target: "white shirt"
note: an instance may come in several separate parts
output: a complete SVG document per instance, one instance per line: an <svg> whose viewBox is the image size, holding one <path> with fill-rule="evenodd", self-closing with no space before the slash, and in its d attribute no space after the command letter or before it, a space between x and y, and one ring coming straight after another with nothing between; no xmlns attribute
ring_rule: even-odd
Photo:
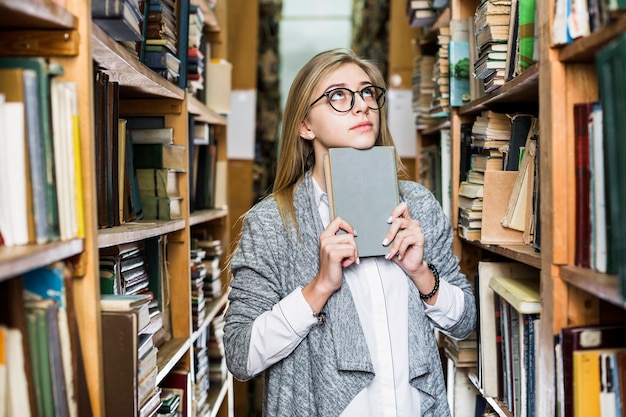
<svg viewBox="0 0 626 417"><path fill-rule="evenodd" d="M375 373L372 382L357 395L342 413L341 417L414 417L420 414L420 392L409 385L408 368L408 287L409 283L403 270L393 262L380 257L360 258L360 264L354 264L344 270L344 277L350 288L365 336ZM274 306L272 310L259 315L253 324L248 362L248 373L255 374L261 372L290 354L318 322L312 315L311 308L298 288ZM437 303L433 306L424 303L426 314L445 328L457 323L463 310L464 298L460 289L441 279ZM327 195L314 180L316 198L324 227L331 223Z"/></svg>

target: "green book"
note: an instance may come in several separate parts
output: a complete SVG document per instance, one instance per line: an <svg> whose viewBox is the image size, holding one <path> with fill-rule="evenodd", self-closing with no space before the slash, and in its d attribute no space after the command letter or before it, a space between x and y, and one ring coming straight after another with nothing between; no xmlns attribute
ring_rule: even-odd
<svg viewBox="0 0 626 417"><path fill-rule="evenodd" d="M535 27L535 11L536 7L535 0L518 0L518 47L517 60L518 64L517 69L518 74L535 63L534 57L536 28Z"/></svg>
<svg viewBox="0 0 626 417"><path fill-rule="evenodd" d="M624 162L626 155L626 143L623 139L626 134L626 119L623 115L623 107L626 90L623 69L626 62L626 33L622 34L598 52L596 56L600 101L602 106L603 118L604 149L606 202L607 240L608 257L607 270L609 274L617 275L623 297L626 296L626 247L626 242L624 238L626 231L626 223L623 219L623 209L626 203L626 188L623 180L626 173L626 166Z"/></svg>
<svg viewBox="0 0 626 417"><path fill-rule="evenodd" d="M366 150L360 150L352 148L330 148L325 161L326 186L329 198L331 218L341 217L353 226L357 234L356 241L359 257L378 256L384 256L389 250L389 246L381 245L390 227L387 221L393 210L399 203L399 195L395 148L388 146L375 146Z"/></svg>
<svg viewBox="0 0 626 417"><path fill-rule="evenodd" d="M185 171L185 153L186 149L183 145L165 144L133 144L134 162L135 169L154 168L163 168L180 171Z"/></svg>

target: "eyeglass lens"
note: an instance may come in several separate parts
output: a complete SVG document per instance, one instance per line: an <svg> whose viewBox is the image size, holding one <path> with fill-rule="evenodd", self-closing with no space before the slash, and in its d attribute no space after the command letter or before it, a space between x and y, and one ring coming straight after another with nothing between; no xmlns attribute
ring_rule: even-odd
<svg viewBox="0 0 626 417"><path fill-rule="evenodd" d="M327 97L330 104L334 109L340 112L347 112L353 108L355 101L355 94L359 94L371 110L376 110L381 108L385 101L384 89L374 86L368 86L359 91L355 92L346 88L337 88L327 92Z"/></svg>

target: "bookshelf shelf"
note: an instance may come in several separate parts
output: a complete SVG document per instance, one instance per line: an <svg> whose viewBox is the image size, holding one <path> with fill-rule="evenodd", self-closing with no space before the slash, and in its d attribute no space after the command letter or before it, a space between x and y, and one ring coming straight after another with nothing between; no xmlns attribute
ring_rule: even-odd
<svg viewBox="0 0 626 417"><path fill-rule="evenodd" d="M471 244L496 254L501 255L512 260L520 262L538 269L541 269L541 254L537 252L529 245L522 244L510 245L496 245L484 244L474 241L465 241Z"/></svg>
<svg viewBox="0 0 626 417"><path fill-rule="evenodd" d="M209 108L198 100L198 99L192 96L188 96L188 111L195 115L195 120L198 121L216 125L226 126L226 119L224 116Z"/></svg>
<svg viewBox="0 0 626 417"><path fill-rule="evenodd" d="M111 81L119 82L121 88L120 95L126 95L150 97L171 98L179 100L183 100L185 96L185 91L162 77L139 61L136 55L125 49L122 45L115 41L100 28L96 24L92 24L92 36L93 58L96 65L100 67L108 73Z"/></svg>
<svg viewBox="0 0 626 417"><path fill-rule="evenodd" d="M622 308L626 308L626 302L621 295L617 276L600 273L592 270L573 266L562 266L560 269L560 276L567 283L585 291L599 298Z"/></svg>
<svg viewBox="0 0 626 417"><path fill-rule="evenodd" d="M74 239L68 241L51 243L42 245L30 245L11 247L0 247L0 281L4 280L36 268L42 267L50 264L56 261L72 257L80 254L84 249L84 241L81 239Z"/></svg>
<svg viewBox="0 0 626 417"><path fill-rule="evenodd" d="M176 365L184 355L188 354L190 345L189 339L185 338L173 338L166 342L158 349L157 362L158 371L157 380L158 385L169 373Z"/></svg>
<svg viewBox="0 0 626 417"><path fill-rule="evenodd" d="M527 110L529 111L537 109L539 89L539 65L535 64L507 83L493 92L477 99L459 108L459 116L471 116L476 115L483 111L491 108L495 105L498 105L497 111L500 112Z"/></svg>
<svg viewBox="0 0 626 417"><path fill-rule="evenodd" d="M445 119L445 120L436 125L427 127L428 128L420 129L422 134L425 135L430 135L439 133L442 129L445 129L450 128L450 121L449 119Z"/></svg>
<svg viewBox="0 0 626 417"><path fill-rule="evenodd" d="M591 35L577 40L563 47L559 51L559 60L563 62L568 62L572 63L579 62L587 62L592 63L595 59L595 55L599 48L618 36L626 30L626 14L622 13L613 21L600 30L591 34Z"/></svg>
<svg viewBox="0 0 626 417"><path fill-rule="evenodd" d="M228 210L225 208L220 209L203 210L194 212L190 215L189 223L190 221L190 226L192 226L220 219L226 218L228 214Z"/></svg>
<svg viewBox="0 0 626 417"><path fill-rule="evenodd" d="M140 221L129 223L116 227L104 229L100 229L98 233L98 247L102 248L129 242L142 240L182 230L185 228L186 219L179 219L170 221L148 220Z"/></svg>
<svg viewBox="0 0 626 417"><path fill-rule="evenodd" d="M0 26L4 29L14 28L27 29L75 29L78 23L78 19L66 9L48 0L33 0L27 1L5 0L0 0Z"/></svg>

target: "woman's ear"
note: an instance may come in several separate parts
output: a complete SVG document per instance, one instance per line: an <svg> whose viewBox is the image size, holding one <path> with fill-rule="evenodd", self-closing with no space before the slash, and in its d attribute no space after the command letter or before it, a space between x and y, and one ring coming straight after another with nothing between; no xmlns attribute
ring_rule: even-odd
<svg viewBox="0 0 626 417"><path fill-rule="evenodd" d="M305 122L302 122L300 129L300 135L302 138L311 140L315 139L315 135L311 129L307 126Z"/></svg>

